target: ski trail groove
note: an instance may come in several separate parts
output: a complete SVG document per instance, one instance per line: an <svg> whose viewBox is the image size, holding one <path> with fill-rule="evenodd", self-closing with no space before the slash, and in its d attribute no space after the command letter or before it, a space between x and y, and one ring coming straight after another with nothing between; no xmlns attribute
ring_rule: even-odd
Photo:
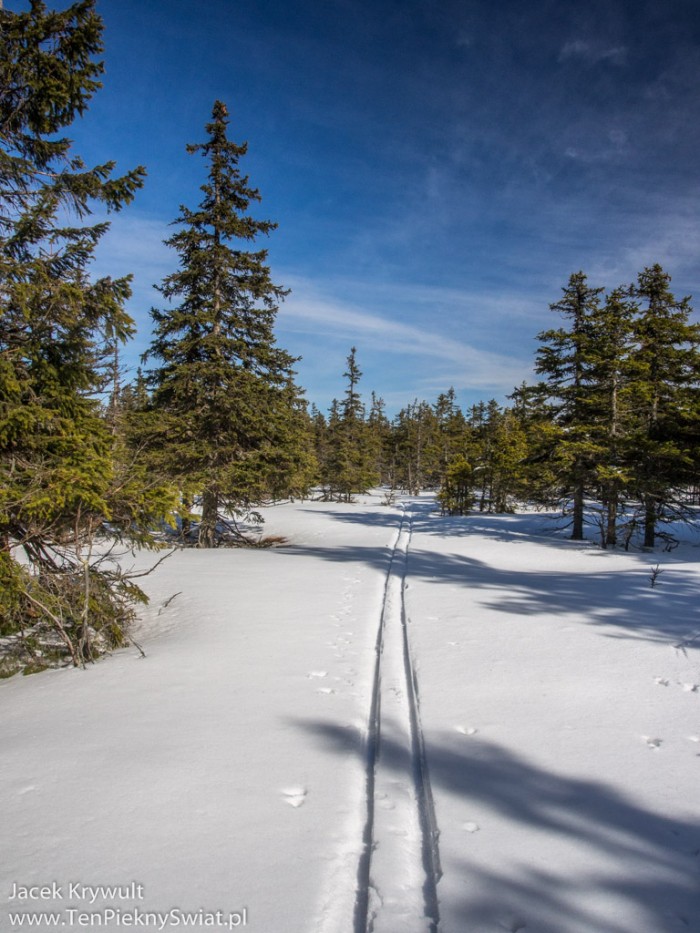
<svg viewBox="0 0 700 933"><path fill-rule="evenodd" d="M438 846L438 834L421 725L417 677L411 654L405 604L407 558L412 532L412 513L405 508L393 547L385 584L375 650L376 654L366 748L366 819L363 837L363 852L359 865L354 927L355 933L395 933L399 929L408 933L437 933L439 924L437 885L441 875Z"/></svg>

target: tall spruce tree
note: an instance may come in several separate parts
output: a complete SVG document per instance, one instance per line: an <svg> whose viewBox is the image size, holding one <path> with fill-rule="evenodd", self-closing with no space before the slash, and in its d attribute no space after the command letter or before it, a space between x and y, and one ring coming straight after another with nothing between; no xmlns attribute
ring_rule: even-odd
<svg viewBox="0 0 700 933"><path fill-rule="evenodd" d="M568 326L542 332L537 336L542 345L537 352L536 371L546 379L539 385L540 395L548 404L557 428L555 458L562 492L572 500L572 539L581 540L584 536L584 501L587 487L591 481L595 443L591 437L587 416L586 398L589 388L587 369L590 349L590 333L589 318L597 311L603 289L590 287L583 271L571 276L560 300L550 305L550 309L567 319Z"/></svg>
<svg viewBox="0 0 700 933"><path fill-rule="evenodd" d="M335 400L330 413L329 424L330 451L327 463L326 483L331 497L349 502L354 494L365 492L379 482L380 476L377 461L377 450L372 430L366 419L366 412L358 387L362 374L356 360L356 348L352 347L347 360L347 370L343 375L348 380L344 400L338 404Z"/></svg>
<svg viewBox="0 0 700 933"><path fill-rule="evenodd" d="M670 289L670 276L657 264L642 270L631 292L640 306L634 322L635 348L631 356L632 384L637 420L633 441L636 452L635 488L644 510L644 546L653 547L657 533L657 525L667 508L678 503L678 492L696 479L698 448L698 390L700 386L700 325L690 323L690 298L676 299Z"/></svg>
<svg viewBox="0 0 700 933"><path fill-rule="evenodd" d="M397 486L416 496L424 488L438 485L440 481L441 457L438 418L432 406L423 400L419 403L417 399L400 411L393 422L393 454Z"/></svg>
<svg viewBox="0 0 700 933"><path fill-rule="evenodd" d="M179 269L165 278L159 290L172 306L152 311L156 334L146 357L160 364L147 373L152 409L160 413L159 429L151 435L151 447L160 467L189 494L201 495L202 513L198 545L211 548L221 540L216 530L223 512L230 514L284 493L302 493L312 480L311 441L299 408L303 407L293 380L293 357L276 345L273 329L278 307L287 292L271 280L266 250L245 250L245 245L277 228L273 222L252 218L248 213L251 204L262 199L239 169L239 163L248 146L228 140L228 111L223 102L215 102L205 143L186 146L189 153L203 155L208 169L201 202L195 210L182 206L175 222L181 228L166 242L179 256Z"/></svg>
<svg viewBox="0 0 700 933"><path fill-rule="evenodd" d="M589 337L586 355L586 373L588 390L581 400L589 432L595 484L601 507L600 520L601 543L604 548L616 546L618 533L618 518L624 506L623 498L628 492L634 471L635 453L630 434L635 404L631 396L631 357L633 349L633 324L638 310L628 288L618 288L606 296L605 303L597 304L588 318Z"/></svg>
<svg viewBox="0 0 700 933"><path fill-rule="evenodd" d="M129 294L129 278L91 280L88 273L95 247L109 225L82 223L96 202L114 211L129 203L146 175L142 167L116 178L111 161L89 169L73 151L71 141L61 134L83 112L99 85L102 64L94 59L102 50L102 23L93 0L82 0L57 13L38 0L33 0L27 13L0 12L0 578L0 627L4 633L38 622L55 627L76 663L92 656L92 632L101 626L111 640L118 641L129 616L129 596L138 592L91 557L93 539L106 520L135 530L134 516L159 510L142 497L136 504L115 476L112 433L104 419L96 396L104 389L104 357L131 334L132 323L123 306ZM14 560L19 547L28 561Z"/></svg>

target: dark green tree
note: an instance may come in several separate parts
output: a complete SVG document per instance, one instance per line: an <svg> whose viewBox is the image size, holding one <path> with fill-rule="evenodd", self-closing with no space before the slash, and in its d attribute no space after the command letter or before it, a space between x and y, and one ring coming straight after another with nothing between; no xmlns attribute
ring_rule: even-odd
<svg viewBox="0 0 700 933"><path fill-rule="evenodd" d="M102 25L93 0L82 0L57 13L38 0L32 0L28 12L14 13L0 9L0 491L0 627L6 632L37 624L54 625L76 663L93 656L93 630L101 627L107 641L118 642L130 613L130 598L140 593L93 557L94 538L108 519L114 532L141 533L140 519L159 510L152 500L131 501L115 470L113 435L96 398L106 387L105 361L132 332L133 324L123 307L130 291L128 278L91 280L88 273L94 250L108 223L84 224L95 203L114 211L129 203L144 180L142 167L116 178L111 161L88 169L62 133L85 110L99 83L102 66L95 58L102 50ZM23 550L27 562L15 563L16 548Z"/></svg>
<svg viewBox="0 0 700 933"><path fill-rule="evenodd" d="M350 502L354 494L365 492L379 482L380 474L377 465L377 452L372 431L367 421L365 408L358 387L362 374L356 362L356 348L352 347L347 360L347 371L343 374L347 381L347 387L343 401L332 405L328 426L329 430L329 453L325 483L331 497Z"/></svg>
<svg viewBox="0 0 700 933"><path fill-rule="evenodd" d="M604 548L616 546L618 534L618 522L633 475L636 455L631 436L635 405L631 393L633 334L633 323L638 309L627 288L618 288L608 295L604 303L599 303L592 311L588 320L589 338L586 355L586 377L588 390L582 398L582 404L589 429L596 495L601 504L600 523L601 543Z"/></svg>
<svg viewBox="0 0 700 933"><path fill-rule="evenodd" d="M431 458L434 462L437 475L433 474L429 481L430 485L439 485L443 478L448 465L459 455L467 455L471 439L472 432L462 411L457 403L455 390L451 386L446 393L441 393L433 407L437 424L435 439L437 449Z"/></svg>
<svg viewBox="0 0 700 933"><path fill-rule="evenodd" d="M539 385L541 399L549 405L552 418L558 430L555 437L556 445L553 460L556 464L562 495L571 498L572 538L577 541L584 538L584 504L586 492L591 483L595 457L595 441L591 436L586 399L590 388L588 368L591 339L589 320L599 307L602 288L591 288L583 271L571 276L560 300L550 306L551 310L563 316L568 326L542 332L537 336L542 344L537 353L536 371L545 378Z"/></svg>
<svg viewBox="0 0 700 933"><path fill-rule="evenodd" d="M657 264L642 270L631 293L641 307L634 321L634 348L630 359L632 386L637 422L631 442L635 450L635 491L643 505L644 547L654 547L658 523L678 500L680 491L694 482L697 475L698 451L698 388L700 384L700 326L690 322L691 307L689 297L677 300L670 289L670 276Z"/></svg>
<svg viewBox="0 0 700 933"><path fill-rule="evenodd" d="M155 460L168 476L180 483L186 495L199 495L203 506L198 545L209 548L220 542L219 521L272 497L303 493L313 477L309 435L300 413L303 407L293 379L293 358L275 344L274 325L279 304L288 292L271 281L266 250L245 249L246 245L275 229L276 224L249 216L250 204L262 200L238 165L248 146L228 140L228 113L224 103L216 101L204 144L187 145L187 152L204 156L208 170L201 203L194 211L182 205L176 222L181 228L166 241L179 257L179 269L165 278L159 290L171 306L152 311L156 334L146 357L159 363L147 373L153 411L158 411L160 429L152 434L150 445Z"/></svg>
<svg viewBox="0 0 700 933"><path fill-rule="evenodd" d="M464 457L458 456L447 467L437 498L443 514L464 516L471 509L474 500L473 491L473 474L471 466Z"/></svg>
<svg viewBox="0 0 700 933"><path fill-rule="evenodd" d="M393 422L393 453L397 486L414 495L420 494L421 490L430 487L436 488L440 481L441 448L437 415L432 406L424 401L420 402L416 399L400 411Z"/></svg>
<svg viewBox="0 0 700 933"><path fill-rule="evenodd" d="M524 428L517 417L508 409L502 409L494 399L485 404L475 406L478 425L472 438L471 451L475 486L479 491L479 510L498 513L512 511L516 499L525 494L525 478L523 467L527 454L527 440Z"/></svg>

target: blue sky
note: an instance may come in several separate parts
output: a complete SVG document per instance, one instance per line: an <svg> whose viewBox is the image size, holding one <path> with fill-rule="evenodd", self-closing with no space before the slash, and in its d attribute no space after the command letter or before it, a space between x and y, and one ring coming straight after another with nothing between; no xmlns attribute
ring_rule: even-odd
<svg viewBox="0 0 700 933"><path fill-rule="evenodd" d="M570 274L583 268L592 284L611 288L632 280L644 266L658 261L672 274L675 293L700 296L700 24L695 0L587 0L246 0L97 0L105 25L106 78L84 119L71 128L77 151L89 161L115 159L123 170L143 162L150 176L134 204L115 219L95 269L101 274L135 273L132 313L140 329L129 355L133 362L149 343L149 307L162 300L150 287L175 267L176 255L161 244L180 204L197 205L205 161L185 152L185 143L202 141L215 98L225 101L231 114L230 138L250 143L243 167L264 198L254 213L280 225L267 241L274 280L293 289L278 316L278 342L301 359L298 379L322 410L344 390L342 375L350 345L357 345L364 395L374 388L394 411L416 397L432 400L452 384L464 406L491 396L503 401L514 385L530 377L538 331L557 324L547 305L557 299ZM5 0L7 9L26 9L26 3Z"/></svg>

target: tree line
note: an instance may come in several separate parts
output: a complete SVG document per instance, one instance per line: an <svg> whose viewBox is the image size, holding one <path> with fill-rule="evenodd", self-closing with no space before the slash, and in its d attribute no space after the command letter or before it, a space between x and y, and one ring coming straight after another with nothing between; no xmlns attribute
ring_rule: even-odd
<svg viewBox="0 0 700 933"><path fill-rule="evenodd" d="M248 541L244 527L261 503L314 495L345 502L374 486L385 486L387 503L399 492L434 490L443 513L511 510L521 501L557 506L570 515L573 538L583 537L586 517L595 516L602 546L629 545L638 530L643 544L652 547L669 518L687 514L688 496L698 477L699 334L687 299L675 300L668 275L657 265L642 271L634 284L605 294L577 272L552 308L562 325L539 335L536 369L541 381L515 390L507 407L490 400L462 410L451 388L431 403L415 400L390 420L380 396L364 403L357 350L348 353L345 392L325 414L307 403L295 377L295 359L276 343L273 324L287 290L272 279L266 250L256 244L277 226L250 213L262 199L240 167L247 148L230 140L227 105L215 101L203 142L186 145L187 153L202 160L203 181L197 204L180 208L169 240L174 269L158 286L163 306L152 309L153 335L136 379L127 382L121 370L121 350L135 330L125 307L131 293L131 277L92 279L89 268L108 223L89 223L96 204L116 212L129 205L146 180L143 166L118 175L112 162L86 167L65 132L100 87L103 25L92 0L80 0L59 13L34 0L25 14L0 10L0 630L16 654L6 669L41 667L62 655L79 665L129 640L129 624L144 593L118 561L119 548L158 547L164 537L205 548Z"/></svg>

